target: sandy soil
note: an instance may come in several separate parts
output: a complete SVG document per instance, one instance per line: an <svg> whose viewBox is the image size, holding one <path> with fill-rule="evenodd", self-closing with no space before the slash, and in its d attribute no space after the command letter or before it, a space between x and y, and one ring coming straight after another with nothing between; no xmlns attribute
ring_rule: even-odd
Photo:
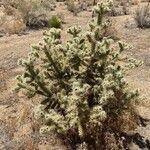
<svg viewBox="0 0 150 150"><path fill-rule="evenodd" d="M19 149L23 144L27 146L25 149L29 150L35 149L34 146L36 142L33 140L42 141L37 143L38 148L42 150L46 150L46 147L49 136L45 137L41 137L36 135L38 131L38 126L29 113L31 112L36 98L31 100L27 100L22 93L16 94L11 91L15 85L15 76L21 73L23 71L17 65L17 60L22 57L26 57L30 49L31 44L38 43L42 38L43 29L38 31L28 31L27 34L19 36L18 35L6 36L0 38L0 150L4 150L6 149L10 150ZM144 97L144 100L140 102L140 106L137 108L142 116L148 119L150 119L150 63L150 29L141 30L133 27L129 28L125 28L125 24L127 23L127 19L133 21L132 16L120 16L114 18L116 21L116 25L118 32L119 37L125 41L130 43L134 47L132 51L126 52L135 57L144 61L144 65L138 69L133 70L127 77L127 79L131 86L135 87L140 89L142 97ZM64 14L66 24L64 26L64 30L62 31L63 39L66 40L67 38L66 32L63 31L68 27L75 24L80 24L84 29L91 17L91 12L84 12L80 13L77 17L73 17L73 16L70 12L66 11L65 6L61 4L61 5L54 13L58 12ZM140 134L147 138L150 138L150 123L145 127L139 127L137 130ZM60 141L53 140L52 138L50 143L54 149L61 149L56 146L59 144L57 143L61 144ZM137 150L141 148L135 147L131 148L134 150ZM61 150L62 149L66 149L62 146Z"/></svg>

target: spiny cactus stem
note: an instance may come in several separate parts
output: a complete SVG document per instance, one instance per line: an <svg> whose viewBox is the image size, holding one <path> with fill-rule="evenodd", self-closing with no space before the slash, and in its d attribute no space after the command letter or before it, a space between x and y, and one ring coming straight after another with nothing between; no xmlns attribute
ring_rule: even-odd
<svg viewBox="0 0 150 150"><path fill-rule="evenodd" d="M88 132L86 125L87 121L83 120L82 121L80 117L79 121L80 119L79 123L79 127L81 131L82 129L81 133L82 131L82 135L79 135L82 137L80 137L83 142L84 142L87 135L87 130Z"/></svg>
<svg viewBox="0 0 150 150"><path fill-rule="evenodd" d="M64 109L62 108L61 107L60 102L59 101L55 99L55 101L52 100L54 99L48 99L49 103L49 106L48 104L46 108L45 106L45 110L49 110L47 109L52 108L56 111L62 115L63 115L64 118L66 114Z"/></svg>
<svg viewBox="0 0 150 150"><path fill-rule="evenodd" d="M20 83L18 83L18 86L22 87L22 88L32 92L34 92L36 91L27 85Z"/></svg>
<svg viewBox="0 0 150 150"><path fill-rule="evenodd" d="M45 54L47 57L49 61L52 65L55 70L56 74L57 72L58 77L62 78L60 77L62 77L62 72L60 71L55 63L49 53L46 47L44 47L44 50Z"/></svg>
<svg viewBox="0 0 150 150"><path fill-rule="evenodd" d="M93 51L95 51L96 43L92 43L91 46L92 53L96 53Z"/></svg>
<svg viewBox="0 0 150 150"><path fill-rule="evenodd" d="M93 53L95 49L96 43L96 42L91 35L88 34L87 36L89 43L90 41L91 47L91 52Z"/></svg>
<svg viewBox="0 0 150 150"><path fill-rule="evenodd" d="M38 76L34 70L33 67L29 66L28 65L28 70L34 79L37 84L38 84L40 88L47 96L51 96L52 94L49 89L45 86L44 82L42 82L36 77Z"/></svg>
<svg viewBox="0 0 150 150"><path fill-rule="evenodd" d="M99 11L97 19L97 24L99 27L102 23L102 17L103 17L101 13Z"/></svg>

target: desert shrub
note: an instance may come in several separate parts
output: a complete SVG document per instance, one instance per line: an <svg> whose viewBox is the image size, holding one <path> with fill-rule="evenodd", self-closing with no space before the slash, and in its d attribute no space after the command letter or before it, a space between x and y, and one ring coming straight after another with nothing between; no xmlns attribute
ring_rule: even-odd
<svg viewBox="0 0 150 150"><path fill-rule="evenodd" d="M149 28L150 26L150 2L149 0L148 4L140 6L139 6L137 10L136 9L135 20L136 22L138 27L143 28Z"/></svg>
<svg viewBox="0 0 150 150"><path fill-rule="evenodd" d="M43 0L45 1L36 0L32 0L29 2L26 0L22 0L24 1L19 2L17 8L18 6L18 9L22 12L24 19L25 23L26 21L27 26L29 26L31 28L41 28L47 26L48 18L48 12L51 11L52 5L53 3L49 1Z"/></svg>
<svg viewBox="0 0 150 150"><path fill-rule="evenodd" d="M51 28L61 28L61 20L56 16L52 16L48 21L48 27Z"/></svg>
<svg viewBox="0 0 150 150"><path fill-rule="evenodd" d="M49 1L45 0L9 0L11 1L8 0L4 1L5 5L10 5L18 10L22 15L24 21L27 26L31 28L41 28L45 26L47 26L47 24L49 16L49 12L53 10L54 10L55 6L54 0Z"/></svg>
<svg viewBox="0 0 150 150"><path fill-rule="evenodd" d="M130 46L122 42L114 43L114 41L107 37L103 37L103 31L110 25L104 20L104 16L110 11L111 1L107 0L105 3L101 2L94 8L97 18L89 24L89 31L83 33L81 27L73 27L69 28L68 33L72 35L72 37L66 44L61 41L61 30L59 29L52 28L47 32L44 33L44 41L33 47L31 52L27 60L21 59L19 63L24 69L24 73L17 77L18 81L18 86L17 90L23 89L27 91L28 96L43 95L43 101L35 108L34 113L35 117L40 121L43 126L41 127L40 132L45 133L53 131L66 141L75 149L78 144L81 144L85 146L90 150L95 149L106 149L106 133L114 133L115 140L123 130L120 125L122 122L121 118L127 118L120 116L127 114L124 112L129 112L133 117L135 114L131 104L138 98L138 92L129 88L127 83L124 78L125 74L131 69L140 65L140 62L123 54L124 51L130 49ZM124 121L124 125L128 125L128 122ZM37 66L37 62L42 62Z"/></svg>
<svg viewBox="0 0 150 150"><path fill-rule="evenodd" d="M71 12L76 16L79 12L83 11L87 11L88 9L89 7L90 9L90 6L96 5L96 4L98 0L91 0L93 1L89 0L76 0L78 1L74 0L66 0L66 2L65 2L67 6L67 9Z"/></svg>
<svg viewBox="0 0 150 150"><path fill-rule="evenodd" d="M129 4L138 3L139 0L114 0L114 3L119 4L117 5L123 6L128 3Z"/></svg>
<svg viewBox="0 0 150 150"><path fill-rule="evenodd" d="M111 10L111 15L114 16L124 15L128 15L130 13L129 9L130 10L131 3L130 0L115 0L113 4L113 6Z"/></svg>
<svg viewBox="0 0 150 150"><path fill-rule="evenodd" d="M41 28L46 27L48 23L48 19L47 19L46 15L42 14L40 15L30 14L27 18L26 23L27 27L31 28L32 29L37 29Z"/></svg>
<svg viewBox="0 0 150 150"><path fill-rule="evenodd" d="M0 9L1 9L0 12L1 10L0 25L0 32L2 35L5 34L20 34L22 31L23 33L26 28L26 26L22 18L22 16L20 12L16 9L9 5L10 6L3 5Z"/></svg>
<svg viewBox="0 0 150 150"><path fill-rule="evenodd" d="M80 11L79 8L77 4L76 5L74 0L68 0L66 1L67 9L71 12L76 16L79 11Z"/></svg>
<svg viewBox="0 0 150 150"><path fill-rule="evenodd" d="M75 8L75 5L74 0L67 0L65 4L67 5L67 9L72 12L74 12Z"/></svg>

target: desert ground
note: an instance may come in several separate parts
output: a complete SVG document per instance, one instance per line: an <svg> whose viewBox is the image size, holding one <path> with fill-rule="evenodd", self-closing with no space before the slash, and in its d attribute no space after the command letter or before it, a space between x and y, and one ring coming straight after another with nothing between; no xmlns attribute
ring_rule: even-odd
<svg viewBox="0 0 150 150"><path fill-rule="evenodd" d="M31 115L32 110L34 106L37 102L37 98L31 99L27 99L21 92L17 94L13 92L16 82L15 78L17 74L21 74L22 70L17 64L18 59L26 57L30 51L30 46L37 43L42 40L42 34L45 29L39 30L27 30L24 34L18 35L7 35L0 38L0 150L20 150L18 149L31 150L37 149L44 150L60 150L66 149L59 140L55 140L54 135L43 136L39 135L38 130L38 125ZM140 92L142 99L138 104L137 109L142 117L150 120L150 29L140 29L134 26L134 21L132 13L131 15L119 16L113 17L116 23L115 24L116 34L118 38L126 42L131 44L133 46L132 51L125 52L143 61L144 63L142 67L135 69L127 75L127 79L131 87L138 88ZM77 24L84 28L91 19L92 14L90 11L86 11L80 12L77 16L73 16L73 14L66 10L64 3L58 3L56 9L53 13L62 13L64 16L66 24L63 25L62 35L64 42L68 39L66 31L67 27ZM131 145L131 150L150 149L150 142L148 145L148 140L150 140L150 122L147 122L145 127L139 127L133 132L139 133L143 138L143 143L141 139L139 141L141 148L135 144ZM146 143L146 138L147 140L147 146Z"/></svg>

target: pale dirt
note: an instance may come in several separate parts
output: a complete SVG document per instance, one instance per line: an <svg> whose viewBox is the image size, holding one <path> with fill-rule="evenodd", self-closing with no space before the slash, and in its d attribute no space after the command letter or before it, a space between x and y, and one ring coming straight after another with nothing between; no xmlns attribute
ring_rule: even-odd
<svg viewBox="0 0 150 150"><path fill-rule="evenodd" d="M6 149L10 150L19 149L24 143L26 146L26 150L34 149L34 139L41 141L42 142L37 142L38 148L42 150L50 149L66 149L62 146L58 147L56 146L61 145L60 142L55 140L51 137L49 142L52 148L46 148L47 145L46 141L48 141L49 135L46 140L45 138L38 135L38 126L33 120L30 113L37 98L31 100L27 100L22 93L15 94L11 91L14 87L16 82L14 77L23 71L17 65L17 61L19 58L26 57L30 50L30 46L39 42L42 38L43 29L38 31L28 31L27 34L19 36L17 35L5 36L0 39L0 127L0 150L4 150ZM141 115L146 118L150 119L150 60L150 29L143 30L135 28L125 28L126 19L132 20L132 16L121 16L113 18L116 20L116 25L118 32L119 37L125 41L130 43L134 47L132 51L126 53L132 54L135 57L144 61L144 65L138 69L132 70L127 77L130 85L141 90L141 94L145 97L143 101L138 108ZM66 32L64 30L68 27L75 24L79 24L85 29L89 20L91 19L91 12L83 12L78 15L78 17L74 17L70 12L66 11L65 6L61 4L54 13L58 12L64 14L66 24L64 24L64 29L61 35L65 41L67 38ZM148 123L148 126L144 128L140 126L137 130L140 134L150 139L150 123ZM134 147L133 150L137 150L140 148ZM18 140L22 143L17 143Z"/></svg>

